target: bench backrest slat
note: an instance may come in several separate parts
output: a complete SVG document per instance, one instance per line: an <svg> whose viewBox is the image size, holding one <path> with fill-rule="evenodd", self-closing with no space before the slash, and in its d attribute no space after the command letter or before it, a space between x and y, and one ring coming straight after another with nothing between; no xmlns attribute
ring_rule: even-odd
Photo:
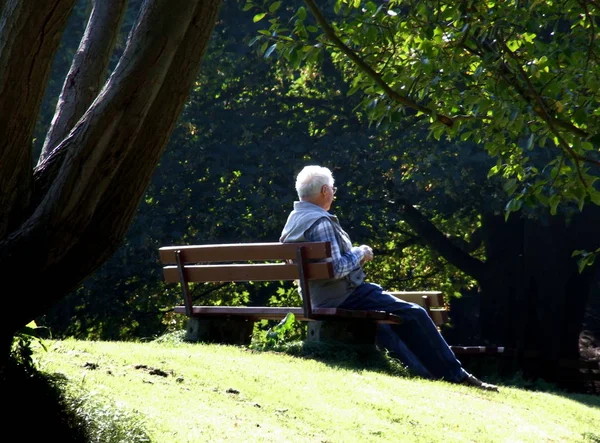
<svg viewBox="0 0 600 443"><path fill-rule="evenodd" d="M179 282L183 290L186 313L189 317L192 313L193 303L189 283L204 282L275 281L298 280L302 291L303 310L306 318L312 318L312 310L308 280L333 278L333 264L323 259L331 259L331 247L329 242L286 243L272 242L270 243L250 243L168 246L159 249L165 281L170 283Z"/></svg>
<svg viewBox="0 0 600 443"><path fill-rule="evenodd" d="M427 307L424 301L423 297L426 296L429 301L431 307L444 307L444 301L442 292L438 291L390 291L391 294L405 301L406 301L418 304L424 307Z"/></svg>
<svg viewBox="0 0 600 443"><path fill-rule="evenodd" d="M246 265L242 264L204 265L186 265L184 269L185 278L187 282L219 282L264 281L276 281L295 280L300 278L297 264L271 263L269 264L254 264ZM322 279L331 278L333 272L331 263L310 263L306 265L305 273L308 279ZM179 272L177 266L165 266L163 270L165 281L169 283L175 283L180 281Z"/></svg>
<svg viewBox="0 0 600 443"><path fill-rule="evenodd" d="M248 261L287 260L296 260L298 243L247 243L241 244L199 245L195 246L173 246L163 247L159 249L162 264L176 264L176 252L181 250L181 257L184 264L190 263ZM331 248L329 242L307 242L301 244L305 248L306 258L310 260L331 257Z"/></svg>
<svg viewBox="0 0 600 443"><path fill-rule="evenodd" d="M390 291L391 294L405 301L415 303L425 308L436 325L439 326L446 324L448 320L448 313L444 301L442 292L438 291Z"/></svg>

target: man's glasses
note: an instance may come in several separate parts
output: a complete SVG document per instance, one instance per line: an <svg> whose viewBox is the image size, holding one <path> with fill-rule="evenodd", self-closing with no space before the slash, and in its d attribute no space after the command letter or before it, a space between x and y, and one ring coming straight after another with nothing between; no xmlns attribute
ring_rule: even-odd
<svg viewBox="0 0 600 443"><path fill-rule="evenodd" d="M321 192L326 192L324 191L323 191L323 187L327 187L331 189L333 195L335 195L337 191L337 187L328 185L323 185L322 189L321 187Z"/></svg>

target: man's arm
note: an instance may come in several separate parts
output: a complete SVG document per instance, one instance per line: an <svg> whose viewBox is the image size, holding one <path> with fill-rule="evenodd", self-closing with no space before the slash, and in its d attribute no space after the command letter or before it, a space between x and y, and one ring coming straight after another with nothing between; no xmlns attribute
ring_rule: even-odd
<svg viewBox="0 0 600 443"><path fill-rule="evenodd" d="M322 218L316 222L306 231L304 235L307 241L316 242L322 242L329 241L331 244L333 269L334 271L334 278L338 279L343 277L362 264L363 260L366 261L372 259L372 252L368 246L364 245L357 247L352 247L351 250L343 254L338 243L332 223L326 218Z"/></svg>

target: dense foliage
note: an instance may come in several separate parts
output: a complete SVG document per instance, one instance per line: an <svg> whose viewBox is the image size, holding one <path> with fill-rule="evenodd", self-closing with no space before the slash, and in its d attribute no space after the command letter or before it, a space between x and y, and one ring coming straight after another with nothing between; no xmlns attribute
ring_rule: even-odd
<svg viewBox="0 0 600 443"><path fill-rule="evenodd" d="M149 338L183 326L184 319L171 313L171 307L181 301L180 288L163 284L157 252L162 245L252 241L276 241L295 198L294 177L303 165L317 163L332 168L339 189L333 209L355 242L373 244L377 259L368 265L369 278L392 290L441 289L448 297L468 293L475 306L463 306L465 334L473 342L554 348L553 360L577 352L577 336L595 267L579 275L572 251L591 251L600 246L594 227L599 219L593 209L579 212L577 205L594 199L593 164L547 148L561 139L551 137L534 110L528 108L486 56L478 64L456 44L451 55L448 37L429 36L426 25L461 11L462 3L437 16L420 7L399 9L394 1L373 10L373 4L341 3L327 13L328 22L313 8L318 19L313 20L299 4L267 3L263 12L241 10L242 2L230 2L224 6L217 29L193 91L122 247L96 274L43 319L58 336L72 335L80 338L129 339ZM194 296L201 304L287 304L299 302L294 287L274 284L194 286ZM514 307L541 304L569 309L521 314ZM314 25L318 23L343 37L344 46ZM593 111L585 124L588 131L594 131ZM471 5L465 15L476 15L481 7ZM579 168L586 183L569 174ZM271 15L270 30L262 29L266 15ZM468 59L472 70L461 73ZM552 338L540 324L552 327ZM412 102L398 101L401 92ZM373 76L368 66L383 74ZM488 32L500 32L499 23ZM590 160L597 152L587 149Z"/></svg>
<svg viewBox="0 0 600 443"><path fill-rule="evenodd" d="M517 210L525 203L541 202L555 212L560 201L576 201L580 208L587 202L600 203L600 193L596 181L598 177L600 133L600 75L598 33L598 3L582 1L429 1L395 0L384 2L341 0L325 3L322 11L314 0L305 0L306 6L295 7L278 1L248 2L245 8L257 11L254 21L270 18L268 28L260 31L261 49L267 54L276 53L296 68L317 69L325 50L351 83L350 94L362 91L361 108L372 121L394 125L408 114L422 115L429 124L429 130L437 140L443 137L474 141L498 161L490 170L490 175L499 174L507 179L505 187L512 198L506 206L509 211Z"/></svg>

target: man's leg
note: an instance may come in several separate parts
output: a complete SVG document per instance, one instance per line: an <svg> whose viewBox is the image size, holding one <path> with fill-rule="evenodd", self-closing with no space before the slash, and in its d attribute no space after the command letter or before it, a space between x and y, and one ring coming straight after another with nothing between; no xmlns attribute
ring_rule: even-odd
<svg viewBox="0 0 600 443"><path fill-rule="evenodd" d="M400 325L381 325L378 330L377 344L389 350L392 355L396 354L398 358L419 375L429 374L430 378L442 379L453 382L461 382L469 376L450 348L425 310L418 305L401 300L384 291L380 286L372 283L363 283L339 307L349 309L378 310L393 313L401 317L404 322ZM394 338L391 333L395 334Z"/></svg>
<svg viewBox="0 0 600 443"><path fill-rule="evenodd" d="M399 360L414 374L426 378L435 378L423 364L419 358L412 352L400 338L397 333L393 330L392 325L388 324L379 324L377 330L376 343L379 348L387 350L392 357Z"/></svg>

